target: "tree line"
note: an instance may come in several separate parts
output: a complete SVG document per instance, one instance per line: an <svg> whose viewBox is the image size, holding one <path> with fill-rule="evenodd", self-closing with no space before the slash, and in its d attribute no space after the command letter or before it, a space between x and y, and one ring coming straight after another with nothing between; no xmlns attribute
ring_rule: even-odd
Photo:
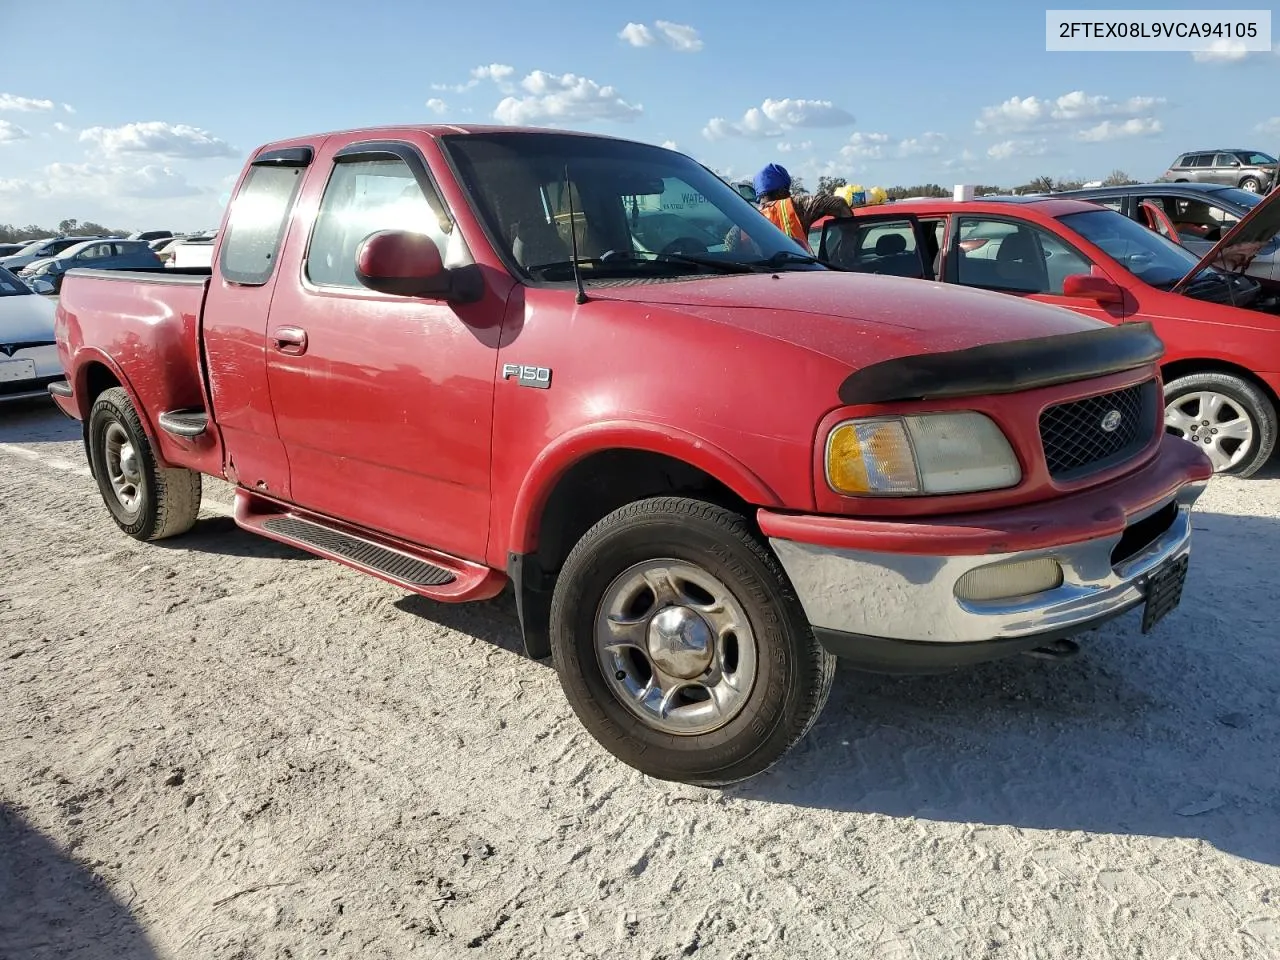
<svg viewBox="0 0 1280 960"><path fill-rule="evenodd" d="M1086 180L1059 178L1046 175L1033 178L1029 182L1013 187L1006 187L995 185L975 185L975 195L992 194L1037 194L1079 189L1083 188ZM954 188L932 183L907 186L883 187L889 200L899 200L909 197L952 197ZM829 195L850 183L846 178L820 175L815 193ZM1104 186L1120 186L1141 182L1131 178L1124 171L1116 169L1101 181ZM792 184L792 194L801 194L809 192L802 178L794 177ZM863 187L870 187L872 183L863 183Z"/></svg>
<svg viewBox="0 0 1280 960"><path fill-rule="evenodd" d="M0 243L15 243L57 236L116 236L121 237L130 235L130 230L109 228L93 221L80 222L75 219L65 219L60 221L56 229L43 227L33 224L22 227L12 224L0 224Z"/></svg>

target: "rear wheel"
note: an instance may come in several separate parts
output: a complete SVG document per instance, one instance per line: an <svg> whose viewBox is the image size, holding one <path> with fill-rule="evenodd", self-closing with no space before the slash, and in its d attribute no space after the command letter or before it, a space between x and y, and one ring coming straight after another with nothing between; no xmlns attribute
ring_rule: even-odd
<svg viewBox="0 0 1280 960"><path fill-rule="evenodd" d="M201 474L184 468L164 468L159 466L137 413L124 389L115 386L101 393L92 407L88 420L89 453L94 474L105 503L114 521L127 534L141 541L157 540L187 532L196 523L201 497Z"/></svg>
<svg viewBox="0 0 1280 960"><path fill-rule="evenodd" d="M1217 473L1243 477L1251 476L1264 466L1274 451L1277 433L1277 418L1275 406L1267 396L1253 384L1237 376L1215 372L1203 372L1178 378L1165 385L1166 431L1195 443L1209 456Z"/></svg>
<svg viewBox="0 0 1280 960"><path fill-rule="evenodd" d="M726 785L764 772L804 736L821 711L830 690L836 660L816 640L796 596L775 558L750 532L742 516L704 502L681 498L656 498L627 505L598 522L571 551L558 578L551 607L551 636L554 662L565 694L584 726L613 756L653 777L708 786Z"/></svg>

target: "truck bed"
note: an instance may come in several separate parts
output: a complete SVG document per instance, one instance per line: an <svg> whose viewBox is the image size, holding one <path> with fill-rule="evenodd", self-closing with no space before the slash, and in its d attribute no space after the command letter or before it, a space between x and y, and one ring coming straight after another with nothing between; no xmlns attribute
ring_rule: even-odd
<svg viewBox="0 0 1280 960"><path fill-rule="evenodd" d="M217 475L221 473L221 449L212 433L196 441L170 435L155 422L165 411L208 410L199 340L201 313L211 275L210 268L157 268L148 270L123 271L73 270L67 273L57 307L57 324L66 326L65 341L75 360L66 367L77 371L77 381L71 385L82 419L88 416L90 404L89 379L109 372L130 394L147 430L166 465L188 467Z"/></svg>

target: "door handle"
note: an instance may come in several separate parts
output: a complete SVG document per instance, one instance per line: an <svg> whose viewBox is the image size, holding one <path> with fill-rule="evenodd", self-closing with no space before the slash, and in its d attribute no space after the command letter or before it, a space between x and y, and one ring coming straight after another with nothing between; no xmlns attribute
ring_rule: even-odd
<svg viewBox="0 0 1280 960"><path fill-rule="evenodd" d="M272 333L271 339L275 349L279 352L291 355L299 355L305 353L308 341L306 332L300 328L294 327L279 327Z"/></svg>

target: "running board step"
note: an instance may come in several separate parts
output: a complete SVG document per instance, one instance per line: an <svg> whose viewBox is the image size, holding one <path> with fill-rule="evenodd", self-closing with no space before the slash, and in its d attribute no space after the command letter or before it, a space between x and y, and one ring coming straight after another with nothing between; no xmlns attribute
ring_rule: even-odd
<svg viewBox="0 0 1280 960"><path fill-rule="evenodd" d="M161 429L174 436L186 439L194 439L204 434L208 425L209 415L204 409L195 408L162 412L158 417L158 423Z"/></svg>
<svg viewBox="0 0 1280 960"><path fill-rule="evenodd" d="M375 569L399 581L418 587L443 586L457 579L452 572L428 562L294 516L283 516L265 520L262 525L264 530L277 535L342 557L357 565Z"/></svg>
<svg viewBox="0 0 1280 960"><path fill-rule="evenodd" d="M397 542L383 536L303 511L240 488L236 493L235 520L239 526L269 538L344 564L416 593L446 602L457 602L487 599L500 593L506 581L505 575L486 567L433 551Z"/></svg>

